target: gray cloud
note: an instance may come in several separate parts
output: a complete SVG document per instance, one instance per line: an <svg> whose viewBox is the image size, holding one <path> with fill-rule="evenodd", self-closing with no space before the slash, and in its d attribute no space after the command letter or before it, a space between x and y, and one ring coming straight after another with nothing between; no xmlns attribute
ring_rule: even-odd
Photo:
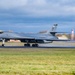
<svg viewBox="0 0 75 75"><path fill-rule="evenodd" d="M24 30L30 31L28 30L33 31L34 29L34 33L37 29L37 31L41 30L45 30L45 28L47 29L52 25L55 23L58 23L60 28L59 27L60 32L62 27L64 31L65 28L69 28L67 29L70 30L72 29L70 28L74 28L75 30L74 26L75 27L75 3L74 5L75 1L73 0L0 0L0 29L5 30L22 31L26 31ZM67 26L68 24L68 27Z"/></svg>
<svg viewBox="0 0 75 75"><path fill-rule="evenodd" d="M71 0L55 0L57 1L53 0L11 0L13 1L7 0L0 0L0 14L3 15L7 15L12 16L16 15L17 17L17 15L22 16L37 17L41 17L39 16L43 17L56 16L60 16L60 15L64 16L75 15L75 4L74 6L75 1L73 0L69 1Z"/></svg>

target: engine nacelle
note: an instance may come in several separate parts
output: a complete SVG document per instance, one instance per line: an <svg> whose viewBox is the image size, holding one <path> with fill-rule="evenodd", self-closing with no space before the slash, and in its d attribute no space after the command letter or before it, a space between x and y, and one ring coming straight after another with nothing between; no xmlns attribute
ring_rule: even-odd
<svg viewBox="0 0 75 75"><path fill-rule="evenodd" d="M44 40L44 43L52 43L54 41L50 41Z"/></svg>

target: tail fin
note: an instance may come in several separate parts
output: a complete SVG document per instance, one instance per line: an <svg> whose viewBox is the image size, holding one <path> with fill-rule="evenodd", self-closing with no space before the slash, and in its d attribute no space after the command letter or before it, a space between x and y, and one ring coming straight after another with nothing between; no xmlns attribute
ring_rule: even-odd
<svg viewBox="0 0 75 75"><path fill-rule="evenodd" d="M58 24L54 24L50 32L56 32L56 31Z"/></svg>
<svg viewBox="0 0 75 75"><path fill-rule="evenodd" d="M57 32L56 31L58 24L54 24L51 29L49 33L53 35L54 37Z"/></svg>

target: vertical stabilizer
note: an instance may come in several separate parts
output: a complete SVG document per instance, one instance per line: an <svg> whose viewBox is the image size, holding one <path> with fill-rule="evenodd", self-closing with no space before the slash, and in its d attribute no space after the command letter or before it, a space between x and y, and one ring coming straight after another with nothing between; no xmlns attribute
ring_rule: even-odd
<svg viewBox="0 0 75 75"><path fill-rule="evenodd" d="M56 31L58 24L54 24L51 29L49 33L53 35L54 37L56 33Z"/></svg>
<svg viewBox="0 0 75 75"><path fill-rule="evenodd" d="M56 31L58 24L54 24L52 27L50 32L56 32Z"/></svg>

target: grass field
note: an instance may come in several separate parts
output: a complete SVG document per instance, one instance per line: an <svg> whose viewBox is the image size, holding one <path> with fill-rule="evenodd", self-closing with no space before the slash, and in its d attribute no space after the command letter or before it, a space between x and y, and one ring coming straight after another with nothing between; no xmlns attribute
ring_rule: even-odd
<svg viewBox="0 0 75 75"><path fill-rule="evenodd" d="M47 49L45 48L46 49L40 48L42 49L38 48L15 48L17 49L13 48L12 49L8 48L3 48L1 49L0 50L0 75L75 75L75 49L53 49L49 48L51 49Z"/></svg>

